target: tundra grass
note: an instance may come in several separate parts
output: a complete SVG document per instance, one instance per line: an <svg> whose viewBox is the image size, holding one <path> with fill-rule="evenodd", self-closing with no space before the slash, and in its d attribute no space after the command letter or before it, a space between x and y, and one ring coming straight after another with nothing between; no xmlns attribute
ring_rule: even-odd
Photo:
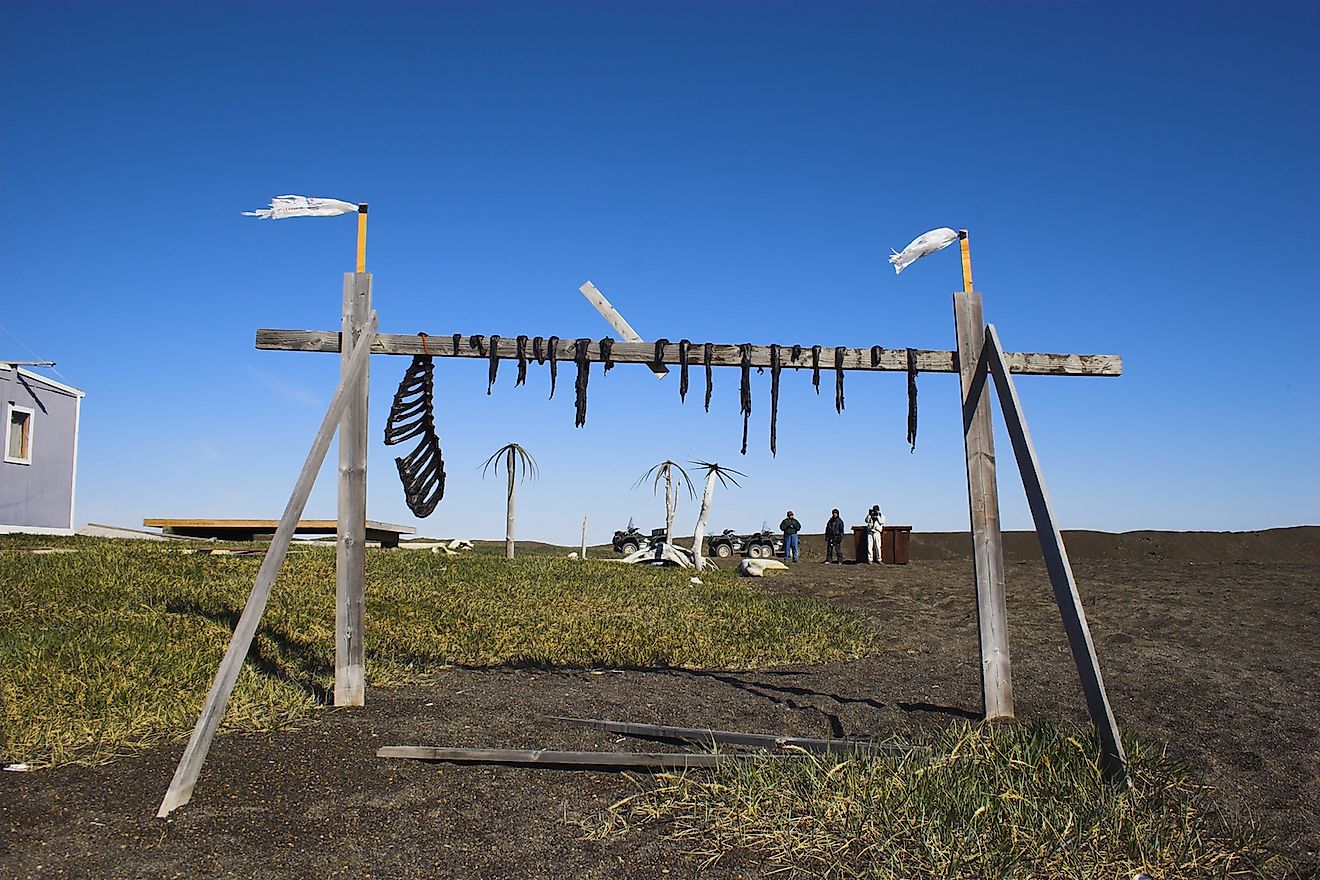
<svg viewBox="0 0 1320 880"><path fill-rule="evenodd" d="M606 837L639 825L656 825L710 864L737 853L767 863L766 874L784 878L944 878L962 880L978 878L1131 878L1142 872L1159 879L1282 876L1290 869L1268 853L1260 836L1225 824L1185 769L1129 739L1127 747L1134 786L1127 791L1107 783L1095 761L1099 746L1089 732L1055 725L962 724L936 735L925 749L900 760L865 757L735 762L711 774L665 775L637 780L640 790L586 826L590 837Z"/></svg>
<svg viewBox="0 0 1320 880"><path fill-rule="evenodd" d="M864 627L850 614L818 600L769 596L726 572L703 573L700 586L679 570L549 558L507 560L477 555L447 557L419 551L367 551L367 659L371 684L394 685L420 680L443 665L555 665L605 667L670 666L744 668L855 657L868 647ZM131 748L186 735L197 715L260 566L260 557L184 555L178 545L96 539L40 539L39 545L78 552L37 555L19 551L34 539L4 538L0 540L0 760L44 765L105 760ZM224 719L224 730L259 730L286 727L314 710L333 681L334 548L296 548L286 559Z"/></svg>

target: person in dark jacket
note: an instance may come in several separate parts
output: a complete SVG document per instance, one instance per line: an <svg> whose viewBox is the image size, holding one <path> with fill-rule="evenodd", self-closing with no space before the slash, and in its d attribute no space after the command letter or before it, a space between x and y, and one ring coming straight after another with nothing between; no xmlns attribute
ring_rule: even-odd
<svg viewBox="0 0 1320 880"><path fill-rule="evenodd" d="M838 509L833 509L831 518L829 519L825 528L825 534L827 547L825 560L827 564L831 562L843 563L842 548L842 543L845 530L845 526Z"/></svg>
<svg viewBox="0 0 1320 880"><path fill-rule="evenodd" d="M801 524L794 516L790 509L780 525L780 529L784 535L784 559L786 563L790 561L797 562L799 557L799 549L798 534L801 529Z"/></svg>

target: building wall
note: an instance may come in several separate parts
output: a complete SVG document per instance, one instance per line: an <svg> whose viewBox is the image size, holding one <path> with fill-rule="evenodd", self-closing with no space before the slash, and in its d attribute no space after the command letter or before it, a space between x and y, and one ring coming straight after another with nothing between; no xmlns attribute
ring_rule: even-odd
<svg viewBox="0 0 1320 880"><path fill-rule="evenodd" d="M75 484L77 423L82 393L51 382L34 373L0 364L0 418L4 419L5 436L0 442L0 453L4 453L8 433L9 403L32 410L31 464L23 464L0 460L0 531L21 531L27 529L44 532L64 533L72 529Z"/></svg>

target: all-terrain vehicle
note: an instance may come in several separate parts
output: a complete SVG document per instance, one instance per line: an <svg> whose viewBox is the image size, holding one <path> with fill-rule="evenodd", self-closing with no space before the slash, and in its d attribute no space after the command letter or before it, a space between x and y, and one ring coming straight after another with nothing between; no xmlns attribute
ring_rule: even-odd
<svg viewBox="0 0 1320 880"><path fill-rule="evenodd" d="M738 535L733 530L728 529L708 539L709 554L722 558L728 558L736 554L740 554L753 558L770 558L782 552L783 544L782 536L778 536L767 530L747 535Z"/></svg>
<svg viewBox="0 0 1320 880"><path fill-rule="evenodd" d="M626 556L634 553L641 549L648 549L663 544L665 539L665 529L653 529L648 536L634 526L634 522L630 519L626 529L614 533L612 544L613 550Z"/></svg>

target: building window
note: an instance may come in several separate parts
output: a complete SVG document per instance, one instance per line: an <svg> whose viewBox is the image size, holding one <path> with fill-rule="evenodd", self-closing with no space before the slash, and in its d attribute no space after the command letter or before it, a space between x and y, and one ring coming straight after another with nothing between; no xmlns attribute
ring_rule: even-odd
<svg viewBox="0 0 1320 880"><path fill-rule="evenodd" d="M31 464L33 422L34 410L10 403L8 409L5 448L5 463Z"/></svg>

